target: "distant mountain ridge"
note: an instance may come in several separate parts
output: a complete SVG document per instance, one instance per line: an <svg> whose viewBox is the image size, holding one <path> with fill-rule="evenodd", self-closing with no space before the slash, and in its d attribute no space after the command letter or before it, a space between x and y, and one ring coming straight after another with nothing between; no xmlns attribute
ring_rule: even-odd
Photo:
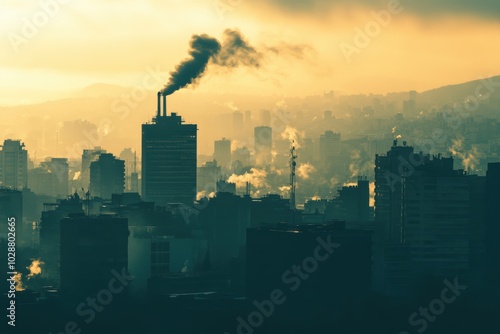
<svg viewBox="0 0 500 334"><path fill-rule="evenodd" d="M467 96L475 94L477 86L482 84L482 80L486 80L491 82L498 83L498 88L493 93L494 96L500 96L500 75L487 78L443 86L420 92L418 92L418 99L422 101L437 103L449 103L465 99ZM96 83L85 87L79 91L73 94L73 98L96 97L101 97L106 96L113 97L117 97L123 94L129 94L134 88L114 84ZM394 92L390 95L401 94L406 94L406 92ZM484 94L488 92L487 88L484 88L480 91Z"/></svg>
<svg viewBox="0 0 500 334"><path fill-rule="evenodd" d="M437 88L419 93L417 99L428 102L445 104L451 102L462 101L469 96L474 96L476 93L477 86L484 86L483 80L484 80L498 84L492 93L493 97L500 98L500 76L495 76L493 77L476 80L458 84L449 85ZM483 94L491 93L489 92L488 87L484 87L478 91Z"/></svg>

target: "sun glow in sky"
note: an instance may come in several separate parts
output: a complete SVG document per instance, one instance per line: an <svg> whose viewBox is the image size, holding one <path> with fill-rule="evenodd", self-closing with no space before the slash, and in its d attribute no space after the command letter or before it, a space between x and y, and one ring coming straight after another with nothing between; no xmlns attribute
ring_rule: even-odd
<svg viewBox="0 0 500 334"><path fill-rule="evenodd" d="M94 83L134 85L143 78L147 67L158 67L167 83L169 73L186 55L190 35L206 33L219 39L226 28L238 28L252 45L263 47L289 45L303 47L303 53L299 56L284 52L267 57L264 66L258 69L239 68L231 72L209 73L196 88L203 92L234 93L245 91L259 94L306 95L332 90L348 93L383 93L414 89L420 91L447 84L463 82L500 73L500 6L496 1L483 0L469 4L465 1L403 1L399 2L374 0L340 1L312 0L299 1L223 0L90 0L86 1L66 0L3 0L0 5L0 105L23 103L60 97Z"/></svg>

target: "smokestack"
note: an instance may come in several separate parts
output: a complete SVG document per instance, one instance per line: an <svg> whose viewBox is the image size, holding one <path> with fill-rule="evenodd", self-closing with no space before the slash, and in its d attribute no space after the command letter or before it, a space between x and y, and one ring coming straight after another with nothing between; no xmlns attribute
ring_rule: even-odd
<svg viewBox="0 0 500 334"><path fill-rule="evenodd" d="M158 92L157 95L157 117L160 117L161 113L161 92Z"/></svg>
<svg viewBox="0 0 500 334"><path fill-rule="evenodd" d="M163 95L163 116L167 116L166 100L166 95Z"/></svg>

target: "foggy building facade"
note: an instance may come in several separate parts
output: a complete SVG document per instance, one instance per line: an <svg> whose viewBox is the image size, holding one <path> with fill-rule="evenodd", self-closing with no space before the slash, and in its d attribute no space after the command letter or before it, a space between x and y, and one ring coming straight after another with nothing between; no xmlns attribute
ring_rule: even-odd
<svg viewBox="0 0 500 334"><path fill-rule="evenodd" d="M340 160L341 154L341 137L340 133L335 133L331 131L325 131L325 134L320 135L319 146L319 157L321 170L328 176L335 172L336 167L342 166Z"/></svg>
<svg viewBox="0 0 500 334"><path fill-rule="evenodd" d="M40 164L40 167L30 170L29 174L31 177L29 181L30 186L35 193L44 194L55 197L64 198L69 194L69 170L68 159L64 158L48 158Z"/></svg>
<svg viewBox="0 0 500 334"><path fill-rule="evenodd" d="M84 189L88 191L90 184L90 166L92 162L97 160L102 153L107 153L107 151L98 146L92 149L83 149L82 159L81 180L81 184Z"/></svg>
<svg viewBox="0 0 500 334"><path fill-rule="evenodd" d="M125 162L125 191L130 192L138 192L138 180L137 165L136 152L129 148L125 148L120 154L119 158Z"/></svg>
<svg viewBox="0 0 500 334"><path fill-rule="evenodd" d="M124 179L125 171L125 164L123 160L119 160L109 153L102 153L97 160L91 163L90 168L90 192L92 196L99 197L106 199L111 199L112 194L120 194L124 192L125 177Z"/></svg>
<svg viewBox="0 0 500 334"><path fill-rule="evenodd" d="M12 140L6 139L1 147L0 154L0 186L9 187L20 190L28 186L28 153L23 142L16 140Z"/></svg>
<svg viewBox="0 0 500 334"><path fill-rule="evenodd" d="M272 128L267 126L258 126L260 127L255 127L254 132L254 138L255 160L255 164L259 166L264 166L270 164L272 161L272 142L273 144L272 135Z"/></svg>
<svg viewBox="0 0 500 334"><path fill-rule="evenodd" d="M226 138L222 138L221 140L216 140L214 143L214 159L217 161L218 165L224 168L228 168L230 166L231 158L231 140Z"/></svg>
<svg viewBox="0 0 500 334"><path fill-rule="evenodd" d="M197 169L198 170L197 183L197 192L205 191L207 195L211 193L216 193L216 186L217 182L221 177L221 166L219 166L216 160L211 162L207 162Z"/></svg>

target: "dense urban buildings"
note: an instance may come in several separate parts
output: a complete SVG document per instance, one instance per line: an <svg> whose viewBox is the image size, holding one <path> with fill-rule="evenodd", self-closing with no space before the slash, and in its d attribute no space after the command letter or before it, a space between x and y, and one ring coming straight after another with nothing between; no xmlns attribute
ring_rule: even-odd
<svg viewBox="0 0 500 334"><path fill-rule="evenodd" d="M81 297L99 294L104 298L103 286L118 276L127 280L126 288L117 297L116 309L150 305L147 312L169 317L185 315L194 310L217 320L226 317L223 324L233 321L242 328L255 323L256 309L273 299L274 312L262 327L263 332L280 332L284 325L289 329L337 325L357 333L369 326L378 326L388 332L405 327L394 326L381 312L388 310L390 317L407 318L406 310L438 296L445 281L468 286L462 300L481 309L498 293L495 283L499 276L498 255L498 166L495 140L488 144L489 155L480 156L473 151L463 154L456 143L452 154L441 141L431 153L397 141L397 130L390 122L404 123L406 115L398 114L389 120L373 120L370 127L386 134L356 136L342 129L348 122L328 110L312 121L313 130L303 132L299 124L290 124L282 134L275 126L255 126L250 114L246 113L237 139L207 140L202 145L213 151L197 160L197 124L185 124L177 113L168 114L161 93L158 97L158 112L152 123L142 124L142 160L131 148L121 150L119 159L101 147L84 150L81 163L73 158L28 159L28 187L21 191L8 187L0 187L0 227L5 228L9 215L19 216L20 275L17 285L25 295L40 294L30 300L34 309L46 303L76 303ZM359 109L369 119L383 107L379 101ZM290 157L295 156L294 184L297 196L292 206ZM17 159L28 151L16 140ZM0 246L6 248L5 233L0 232ZM242 112L234 114L238 124ZM476 140L487 140L475 132Z"/></svg>

